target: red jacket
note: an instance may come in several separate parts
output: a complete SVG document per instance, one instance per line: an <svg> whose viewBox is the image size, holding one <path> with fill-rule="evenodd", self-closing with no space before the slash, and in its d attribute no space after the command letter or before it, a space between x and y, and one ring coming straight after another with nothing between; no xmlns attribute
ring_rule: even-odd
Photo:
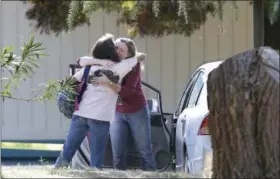
<svg viewBox="0 0 280 179"><path fill-rule="evenodd" d="M141 70L140 63L138 63L131 72L129 72L123 80L123 82L121 86L121 90L119 94L121 98L121 103L117 103L116 111L122 113L132 113L136 112L141 109L146 105L146 99L143 92L141 85Z"/></svg>

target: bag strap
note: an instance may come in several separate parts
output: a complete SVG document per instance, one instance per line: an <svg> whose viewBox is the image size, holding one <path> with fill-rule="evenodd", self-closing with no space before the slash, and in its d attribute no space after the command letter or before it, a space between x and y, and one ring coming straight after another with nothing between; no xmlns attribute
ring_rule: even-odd
<svg viewBox="0 0 280 179"><path fill-rule="evenodd" d="M87 81L91 66L86 66L84 71L83 76L81 82L82 80L82 84L81 89L79 93L79 95L81 98L83 94L86 89L87 85Z"/></svg>
<svg viewBox="0 0 280 179"><path fill-rule="evenodd" d="M81 78L82 81L87 80L91 66L86 66L84 71L82 79Z"/></svg>
<svg viewBox="0 0 280 179"><path fill-rule="evenodd" d="M78 89L78 93L76 101L76 109L78 109L78 105L82 99L83 94L85 91L87 87L87 82L88 76L91 68L90 64L89 66L86 66L84 71L83 76L81 80L81 83Z"/></svg>

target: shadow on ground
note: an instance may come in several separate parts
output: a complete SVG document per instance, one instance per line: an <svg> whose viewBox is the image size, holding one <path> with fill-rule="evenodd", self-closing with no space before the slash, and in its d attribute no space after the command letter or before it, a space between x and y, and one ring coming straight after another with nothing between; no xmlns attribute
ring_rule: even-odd
<svg viewBox="0 0 280 179"><path fill-rule="evenodd" d="M52 165L39 166L33 165L28 166L2 166L2 178L19 178L17 177L24 178L198 178L201 176L195 175L189 175L184 173L166 172L145 172L138 170L118 171L110 169L97 170L95 169L76 170L68 169L52 169Z"/></svg>

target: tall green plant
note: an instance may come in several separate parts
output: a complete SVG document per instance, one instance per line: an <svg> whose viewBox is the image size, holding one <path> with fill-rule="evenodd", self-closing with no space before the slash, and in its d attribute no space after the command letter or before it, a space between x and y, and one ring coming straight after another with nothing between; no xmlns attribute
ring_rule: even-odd
<svg viewBox="0 0 280 179"><path fill-rule="evenodd" d="M37 68L38 69L40 67L39 62L40 58L47 55L44 52L45 48L42 47L43 43L35 41L34 36L32 36L28 41L23 43L22 49L19 55L15 54L12 46L4 47L0 54L0 63L2 76L1 81L2 86L1 91L1 96L4 100L6 98L13 99L29 101L34 100L47 100L54 99L58 91L62 89L70 88L70 80L67 78L61 81L55 80L53 79L41 84L40 87L33 89L32 95L28 97L23 97L15 96L12 92L20 88L20 81L25 81L31 78Z"/></svg>

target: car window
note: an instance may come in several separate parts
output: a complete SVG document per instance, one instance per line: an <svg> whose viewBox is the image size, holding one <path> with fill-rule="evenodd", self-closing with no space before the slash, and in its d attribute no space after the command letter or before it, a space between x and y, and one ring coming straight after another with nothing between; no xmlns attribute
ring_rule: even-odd
<svg viewBox="0 0 280 179"><path fill-rule="evenodd" d="M195 107L197 103L199 95L201 91L204 84L203 73L204 72L200 72L199 75L192 88L188 98L187 103L185 106L185 108L188 108Z"/></svg>
<svg viewBox="0 0 280 179"><path fill-rule="evenodd" d="M187 102L187 100L192 88L194 87L192 86L196 83L195 82L197 79L200 73L199 70L197 73L196 71L189 81L181 98L175 113L176 116L178 116L182 111L185 107Z"/></svg>
<svg viewBox="0 0 280 179"><path fill-rule="evenodd" d="M206 83L204 84L199 96L197 103L197 105L206 105L207 107L207 84Z"/></svg>

